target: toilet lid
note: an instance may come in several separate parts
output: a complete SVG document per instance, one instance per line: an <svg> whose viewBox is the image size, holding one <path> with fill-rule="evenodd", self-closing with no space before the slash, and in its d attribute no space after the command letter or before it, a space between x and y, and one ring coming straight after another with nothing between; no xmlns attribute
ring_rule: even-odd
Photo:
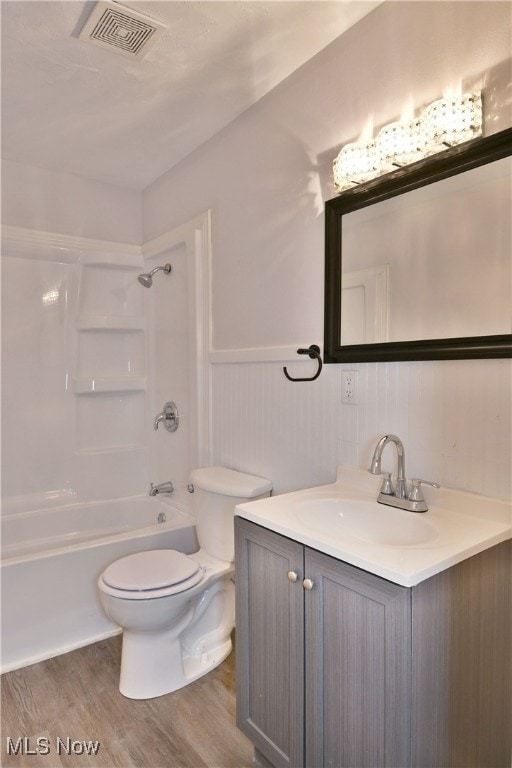
<svg viewBox="0 0 512 768"><path fill-rule="evenodd" d="M137 553L123 557L106 568L103 574L103 581L108 585L117 589L129 591L141 591L158 589L182 583L192 578L199 571L199 564L182 553L174 550L152 550Z"/></svg>

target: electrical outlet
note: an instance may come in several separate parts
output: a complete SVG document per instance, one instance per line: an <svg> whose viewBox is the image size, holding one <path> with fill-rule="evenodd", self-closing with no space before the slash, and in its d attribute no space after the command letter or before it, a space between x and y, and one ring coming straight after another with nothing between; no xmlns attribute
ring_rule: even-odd
<svg viewBox="0 0 512 768"><path fill-rule="evenodd" d="M342 372L342 403L349 404L357 404L358 400L358 371L345 371Z"/></svg>

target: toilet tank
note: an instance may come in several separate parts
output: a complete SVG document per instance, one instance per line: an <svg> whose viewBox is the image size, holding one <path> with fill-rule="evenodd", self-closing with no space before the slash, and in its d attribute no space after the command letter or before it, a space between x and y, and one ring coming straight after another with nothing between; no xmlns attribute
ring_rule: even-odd
<svg viewBox="0 0 512 768"><path fill-rule="evenodd" d="M194 489L193 499L198 541L201 548L216 558L230 562L234 562L234 511L236 505L269 496L273 485L269 480L222 467L197 468L191 472L190 479Z"/></svg>

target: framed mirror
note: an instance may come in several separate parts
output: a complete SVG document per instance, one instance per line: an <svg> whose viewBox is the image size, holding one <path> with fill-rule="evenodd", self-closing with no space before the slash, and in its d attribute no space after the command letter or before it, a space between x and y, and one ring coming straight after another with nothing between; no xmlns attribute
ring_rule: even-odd
<svg viewBox="0 0 512 768"><path fill-rule="evenodd" d="M512 357L512 247L511 243L512 223L512 128L488 137L475 139L350 189L325 204L325 300L324 359L325 363Z"/></svg>

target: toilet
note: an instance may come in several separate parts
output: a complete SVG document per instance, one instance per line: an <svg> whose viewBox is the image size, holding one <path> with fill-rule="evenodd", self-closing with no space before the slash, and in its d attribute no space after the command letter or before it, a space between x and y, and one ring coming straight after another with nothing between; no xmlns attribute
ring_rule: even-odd
<svg viewBox="0 0 512 768"><path fill-rule="evenodd" d="M169 549L143 551L123 557L108 566L98 580L100 598L107 616L123 629L123 638L119 690L124 696L134 699L147 699L167 694L188 684L218 666L232 651L231 633L234 626L234 509L237 504L270 496L271 481L222 467L193 469L190 476L192 486L199 551L189 555Z"/></svg>

